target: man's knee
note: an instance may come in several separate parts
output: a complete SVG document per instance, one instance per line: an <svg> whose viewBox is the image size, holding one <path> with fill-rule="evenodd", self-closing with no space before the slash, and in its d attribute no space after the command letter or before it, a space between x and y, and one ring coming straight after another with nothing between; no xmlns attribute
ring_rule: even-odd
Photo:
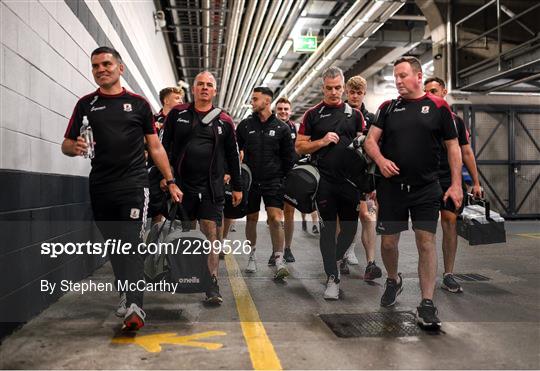
<svg viewBox="0 0 540 371"><path fill-rule="evenodd" d="M430 252L434 250L435 246L435 234L433 233L421 230L416 230L415 233L416 240L419 253L428 252Z"/></svg>
<svg viewBox="0 0 540 371"><path fill-rule="evenodd" d="M267 210L268 219L269 223L280 223L283 219L283 212L281 209L275 208L271 207L273 208L268 207Z"/></svg>
<svg viewBox="0 0 540 371"><path fill-rule="evenodd" d="M218 231L217 223L214 221L206 220L202 220L198 223L200 223L200 227L201 231L205 236L208 240L213 241L217 239Z"/></svg>
<svg viewBox="0 0 540 371"><path fill-rule="evenodd" d="M259 217L259 213L257 211L256 213L252 213L247 215L246 218L248 222L257 222Z"/></svg>
<svg viewBox="0 0 540 371"><path fill-rule="evenodd" d="M455 227L457 223L457 215L454 213L449 211L443 210L441 212L441 223L443 227Z"/></svg>

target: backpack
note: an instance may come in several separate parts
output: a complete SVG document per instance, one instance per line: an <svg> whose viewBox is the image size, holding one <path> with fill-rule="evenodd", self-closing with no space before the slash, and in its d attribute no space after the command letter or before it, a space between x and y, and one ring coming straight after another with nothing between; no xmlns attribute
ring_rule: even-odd
<svg viewBox="0 0 540 371"><path fill-rule="evenodd" d="M305 159L301 159L292 169L287 176L285 182L284 201L290 204L303 213L311 213L316 210L316 197L320 179L320 175L318 169L312 164Z"/></svg>
<svg viewBox="0 0 540 371"><path fill-rule="evenodd" d="M249 168L246 164L241 164L241 174L243 186L243 195L240 204L235 207L232 204L232 187L230 183L225 185L225 201L223 213L225 218L232 219L236 219L243 218L247 213L248 195L252 180L252 174Z"/></svg>

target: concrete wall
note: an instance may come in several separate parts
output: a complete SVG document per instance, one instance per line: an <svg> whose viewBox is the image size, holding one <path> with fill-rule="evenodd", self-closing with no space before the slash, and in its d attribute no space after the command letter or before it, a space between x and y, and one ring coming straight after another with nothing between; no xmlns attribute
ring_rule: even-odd
<svg viewBox="0 0 540 371"><path fill-rule="evenodd" d="M0 247L0 321L5 328L9 323L24 322L57 298L44 294L40 296L39 279L79 279L91 273L103 260L91 257L67 257L53 260L38 253L42 241L86 241L95 234L89 207L87 178L90 168L90 162L82 158L70 158L61 154L60 145L71 114L78 98L96 89L91 72L89 54L99 45L109 45L120 51L126 65L123 83L126 88L146 97L156 111L159 107L158 93L161 88L175 84L175 74L172 68L163 35L155 33L152 12L156 10L153 1L122 2L113 4L108 0L95 1L63 0L1 0L0 5L1 20L0 125L0 224L2 239Z"/></svg>

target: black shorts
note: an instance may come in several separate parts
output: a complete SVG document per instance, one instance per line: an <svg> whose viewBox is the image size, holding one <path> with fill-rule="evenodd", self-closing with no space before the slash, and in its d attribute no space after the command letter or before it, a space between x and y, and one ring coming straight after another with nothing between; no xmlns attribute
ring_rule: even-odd
<svg viewBox="0 0 540 371"><path fill-rule="evenodd" d="M460 208L456 209L455 205L452 199L450 198L449 197L445 203L443 200L444 195L449 188L451 184L451 180L442 180L441 178L440 183L442 190L442 195L440 201L441 203L440 210L446 210L457 214L457 215L461 214L464 208L466 202L462 202ZM464 188L465 183L462 179L463 191L463 195L465 196L467 191L465 187Z"/></svg>
<svg viewBox="0 0 540 371"><path fill-rule="evenodd" d="M166 205L167 193L161 190L160 186L160 182L163 178L161 173L156 167L152 167L148 175L149 183L149 188L150 196L148 208L148 216L153 217L161 214L162 215L166 214Z"/></svg>
<svg viewBox="0 0 540 371"><path fill-rule="evenodd" d="M409 214L413 225L413 229L417 229L435 233L439 216L440 203L442 191L440 185L437 181L429 184L418 186L409 186L391 182L383 178L377 186L377 198L379 205L379 209L377 219L377 232L382 235L387 235L399 233L408 229Z"/></svg>
<svg viewBox="0 0 540 371"><path fill-rule="evenodd" d="M253 181L250 188L248 196L247 214L251 214L260 211L261 197L264 202L265 208L271 207L278 208L283 210L284 204L284 186L281 180L280 181L261 183Z"/></svg>
<svg viewBox="0 0 540 371"><path fill-rule="evenodd" d="M217 226L221 226L223 215L224 199L214 201L213 203L211 196L203 193L184 193L182 201L182 206L189 220L208 220L216 222Z"/></svg>

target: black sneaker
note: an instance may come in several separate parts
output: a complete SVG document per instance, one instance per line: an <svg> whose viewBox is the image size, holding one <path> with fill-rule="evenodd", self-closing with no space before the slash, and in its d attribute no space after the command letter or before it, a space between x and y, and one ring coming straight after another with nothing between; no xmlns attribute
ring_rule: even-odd
<svg viewBox="0 0 540 371"><path fill-rule="evenodd" d="M302 230L305 232L307 232L307 221L303 220L302 223Z"/></svg>
<svg viewBox="0 0 540 371"><path fill-rule="evenodd" d="M441 288L450 292L455 293L459 293L463 292L463 290L461 286L455 279L453 275L454 274L445 274L443 277Z"/></svg>
<svg viewBox="0 0 540 371"><path fill-rule="evenodd" d="M317 225L313 225L312 229L312 233L315 234L319 234L319 231Z"/></svg>
<svg viewBox="0 0 540 371"><path fill-rule="evenodd" d="M220 293L219 288L217 277L213 275L211 280L211 284L207 291L206 292L206 298L205 302L209 304L216 305L220 305L223 301L222 297Z"/></svg>
<svg viewBox="0 0 540 371"><path fill-rule="evenodd" d="M284 253L284 258L287 263L290 263L295 262L295 258L290 248L285 248Z"/></svg>
<svg viewBox="0 0 540 371"><path fill-rule="evenodd" d="M438 312L432 301L428 299L423 299L420 304L417 308L416 315L416 319L419 326L426 328L437 328L441 327L441 322L437 315Z"/></svg>
<svg viewBox="0 0 540 371"><path fill-rule="evenodd" d="M350 274L350 270L347 259L345 258L343 258L340 263L339 265L339 269L340 273L346 275Z"/></svg>
<svg viewBox="0 0 540 371"><path fill-rule="evenodd" d="M365 281L369 281L382 277L382 273L381 269L377 266L375 262L374 261L372 262L368 262L368 264L365 270L364 279Z"/></svg>
<svg viewBox="0 0 540 371"><path fill-rule="evenodd" d="M396 280L392 280L394 279L387 278L385 286L385 291L381 299L380 305L384 307L388 307L394 305L396 301L397 296L402 292L402 285L403 281L401 273L398 273L399 281L399 285Z"/></svg>
<svg viewBox="0 0 540 371"><path fill-rule="evenodd" d="M275 257L273 252L268 261L268 266L273 266L277 265L275 263Z"/></svg>

